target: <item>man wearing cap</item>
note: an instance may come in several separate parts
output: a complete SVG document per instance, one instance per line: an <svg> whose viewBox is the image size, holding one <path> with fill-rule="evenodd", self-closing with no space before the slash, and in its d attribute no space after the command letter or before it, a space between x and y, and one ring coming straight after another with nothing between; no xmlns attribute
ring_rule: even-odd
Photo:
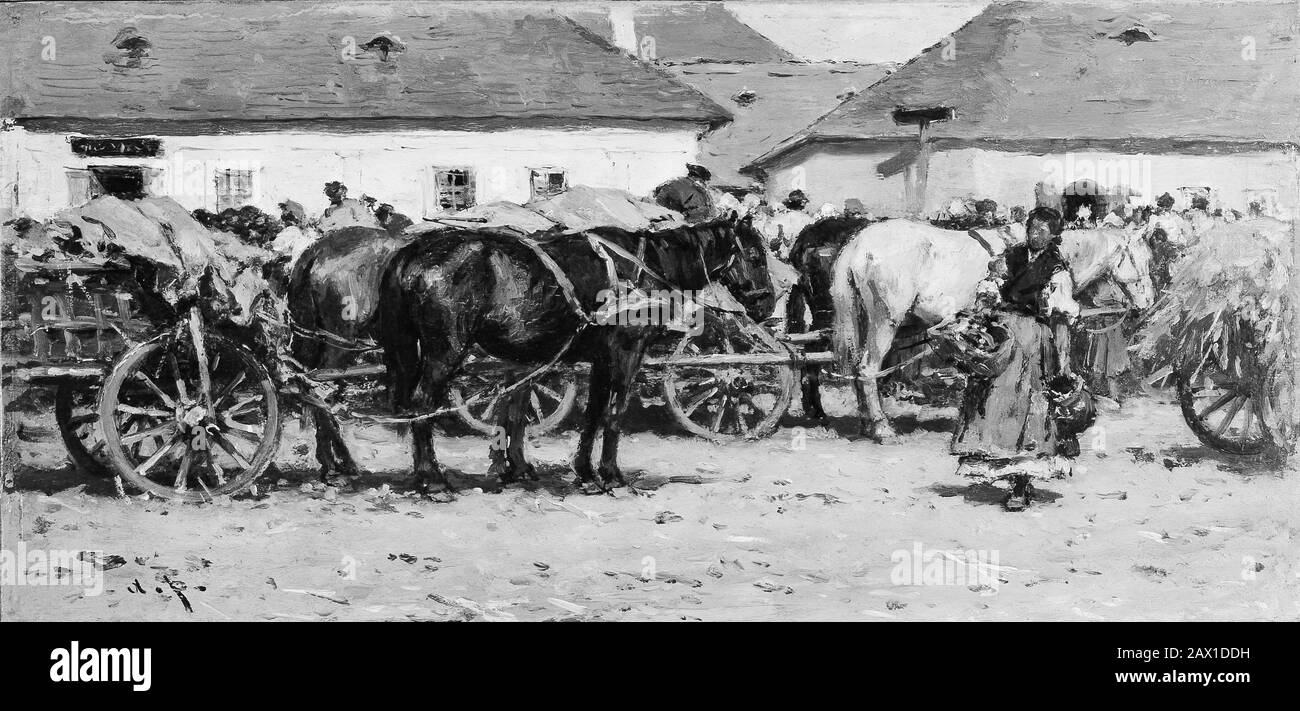
<svg viewBox="0 0 1300 711"><path fill-rule="evenodd" d="M332 181L325 184L324 192L330 202L319 222L319 228L324 233L350 226L359 226L377 228L381 226L373 214L361 201L347 197L348 188L340 182Z"/></svg>
<svg viewBox="0 0 1300 711"><path fill-rule="evenodd" d="M687 164L687 176L675 178L656 187L652 193L657 204L683 214L687 222L694 223L706 222L717 217L717 198L708 183L712 176L708 169L699 165Z"/></svg>

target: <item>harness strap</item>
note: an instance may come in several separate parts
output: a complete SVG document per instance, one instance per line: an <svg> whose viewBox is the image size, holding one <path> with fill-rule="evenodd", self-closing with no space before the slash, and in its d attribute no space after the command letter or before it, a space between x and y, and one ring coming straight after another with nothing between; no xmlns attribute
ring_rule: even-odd
<svg viewBox="0 0 1300 711"><path fill-rule="evenodd" d="M576 295L573 284L561 267L555 261L541 246L538 242L530 238L520 236L518 241L528 247L551 272L556 279L566 300L574 312L585 325L592 322L591 317L582 306Z"/></svg>
<svg viewBox="0 0 1300 711"><path fill-rule="evenodd" d="M977 241L989 255L991 257L996 257L997 255L988 241L973 228L966 233L971 237Z"/></svg>
<svg viewBox="0 0 1300 711"><path fill-rule="evenodd" d="M606 250L626 260L645 273L668 287L676 286L652 269L636 256L630 253L615 243L593 234L586 235L595 250L599 253ZM612 261L606 256L608 266Z"/></svg>

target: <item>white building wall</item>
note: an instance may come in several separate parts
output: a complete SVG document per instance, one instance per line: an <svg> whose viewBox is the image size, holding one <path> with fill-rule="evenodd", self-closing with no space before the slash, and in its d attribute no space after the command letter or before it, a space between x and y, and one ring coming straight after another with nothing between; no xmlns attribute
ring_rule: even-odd
<svg viewBox="0 0 1300 711"><path fill-rule="evenodd" d="M887 177L880 177L877 166L897 154L897 150L855 152L848 154L819 151L806 154L800 161L770 168L766 184L766 196L769 204L777 204L795 189L802 189L810 201L810 210L816 210L826 202L842 208L847 198L858 198L871 212L884 216L902 215L905 209L905 185L902 173Z"/></svg>
<svg viewBox="0 0 1300 711"><path fill-rule="evenodd" d="M1204 156L1123 154L1107 152L1078 152L1043 155L1033 155L972 149L936 152L931 158L926 191L926 214L940 210L957 197L991 198L1003 206L1035 206L1035 188L1040 181L1046 194L1058 197L1068 184L1081 180L1094 180L1104 192L1118 193L1125 190L1141 204L1152 204L1164 192L1183 201L1186 188L1209 188L1212 207L1232 208L1244 212L1253 199L1278 207L1283 217L1297 214L1297 193L1300 189L1300 164L1295 153L1277 152L1236 153Z"/></svg>
<svg viewBox="0 0 1300 711"><path fill-rule="evenodd" d="M1254 198L1277 208L1279 217L1300 216L1300 160L1295 152L1277 151L1196 156L1188 155L1129 155L1105 152L1083 152L1035 155L976 149L933 151L930 159L926 189L925 214L936 214L956 198L991 198L1003 207L1035 205L1035 187L1042 182L1047 193L1059 196L1065 186L1079 179L1091 179L1112 190L1126 188L1142 203L1152 203L1165 191L1181 200L1184 188L1210 188L1212 205L1244 211ZM897 151L841 150L804 153L796 161L770 168L767 185L768 201L781 199L795 186L805 190L814 209L827 201L840 207L846 198L858 198L878 216L904 216L906 209L904 180L902 172L884 179L877 174L878 166L895 155Z"/></svg>
<svg viewBox="0 0 1300 711"><path fill-rule="evenodd" d="M189 209L216 207L214 172L221 168L254 170L253 204L275 215L278 202L288 199L301 203L312 217L320 214L327 204L322 185L334 179L345 183L352 198L367 194L414 218L437 211L431 197L434 167L469 168L475 173L477 203L499 200L526 202L530 196L530 168L547 167L564 168L570 185L616 188L645 196L662 181L684 174L686 163L695 161L698 139L696 130L642 130L613 128L514 130L495 132L430 131L355 133L286 132L162 137L162 155L157 158L87 158L73 154L66 134L29 132L17 127L0 133L0 211L42 219L71 205L68 171L94 165L145 165L155 170L150 192L172 197Z"/></svg>

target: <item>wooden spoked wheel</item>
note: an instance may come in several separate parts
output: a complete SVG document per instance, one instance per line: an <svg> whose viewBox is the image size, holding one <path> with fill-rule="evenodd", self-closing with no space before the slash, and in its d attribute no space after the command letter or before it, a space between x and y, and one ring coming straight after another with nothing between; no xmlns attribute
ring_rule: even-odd
<svg viewBox="0 0 1300 711"><path fill-rule="evenodd" d="M795 370L788 360L788 351L765 329L744 318L716 318L710 314L701 333L684 335L678 342L664 368L663 389L666 403L680 425L693 434L718 442L763 438L770 435L778 426L792 399L796 384ZM691 357L694 362L688 365L674 365L671 358ZM716 360L716 364L701 361Z"/></svg>
<svg viewBox="0 0 1300 711"><path fill-rule="evenodd" d="M121 357L103 384L99 404L100 423L113 469L136 488L160 497L200 502L246 490L271 462L278 445L281 423L275 384L249 350L214 335L203 334L200 348L188 337L155 339L130 349Z"/></svg>
<svg viewBox="0 0 1300 711"><path fill-rule="evenodd" d="M537 436L553 431L570 415L577 399L578 387L572 375L566 372L548 372L519 387L528 389L525 411L528 436ZM514 381L498 371L484 371L477 368L472 372L465 373L454 380L449 392L451 404L457 408L457 415L466 424L481 433L491 435L496 431L497 424L493 412L502 397L498 388Z"/></svg>
<svg viewBox="0 0 1300 711"><path fill-rule="evenodd" d="M107 451L105 441L98 426L99 414L97 402L99 388L95 386L60 381L55 392L55 419L70 459L77 469L85 474L101 477L108 477L114 474Z"/></svg>
<svg viewBox="0 0 1300 711"><path fill-rule="evenodd" d="M1272 378L1257 376L1222 367L1215 358L1207 358L1203 361L1192 361L1176 372L1175 381L1180 407L1187 423L1199 440L1213 449L1236 455L1259 455L1275 446L1275 431L1271 424L1273 416Z"/></svg>

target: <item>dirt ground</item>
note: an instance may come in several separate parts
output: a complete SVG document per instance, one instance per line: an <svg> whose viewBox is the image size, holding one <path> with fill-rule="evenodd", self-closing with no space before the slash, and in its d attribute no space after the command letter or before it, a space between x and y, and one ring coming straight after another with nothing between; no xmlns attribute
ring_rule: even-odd
<svg viewBox="0 0 1300 711"><path fill-rule="evenodd" d="M903 442L888 447L855 437L842 391L828 392L829 428L792 419L766 441L717 445L671 432L666 424L625 434L621 460L636 482L609 497L574 494L565 464L572 447L570 432L537 439L530 453L544 474L541 483L486 494L487 438L472 436L438 437L437 448L463 494L452 504L428 503L409 492L406 439L381 427L348 427L347 436L369 473L355 492L312 486L311 433L287 422L279 460L280 480L264 482L258 495L200 505L114 497L111 482L87 479L70 469L49 416L30 416L24 426L16 490L3 495L3 548L95 550L106 563L102 595L65 585L4 585L0 600L4 620L1163 620L1300 620L1300 472L1268 470L1199 446L1172 403L1142 397L1104 411L1086 438L1072 478L1041 483L1041 500L1022 514L1002 511L1002 490L961 481L946 450L952 410L895 405Z"/></svg>

